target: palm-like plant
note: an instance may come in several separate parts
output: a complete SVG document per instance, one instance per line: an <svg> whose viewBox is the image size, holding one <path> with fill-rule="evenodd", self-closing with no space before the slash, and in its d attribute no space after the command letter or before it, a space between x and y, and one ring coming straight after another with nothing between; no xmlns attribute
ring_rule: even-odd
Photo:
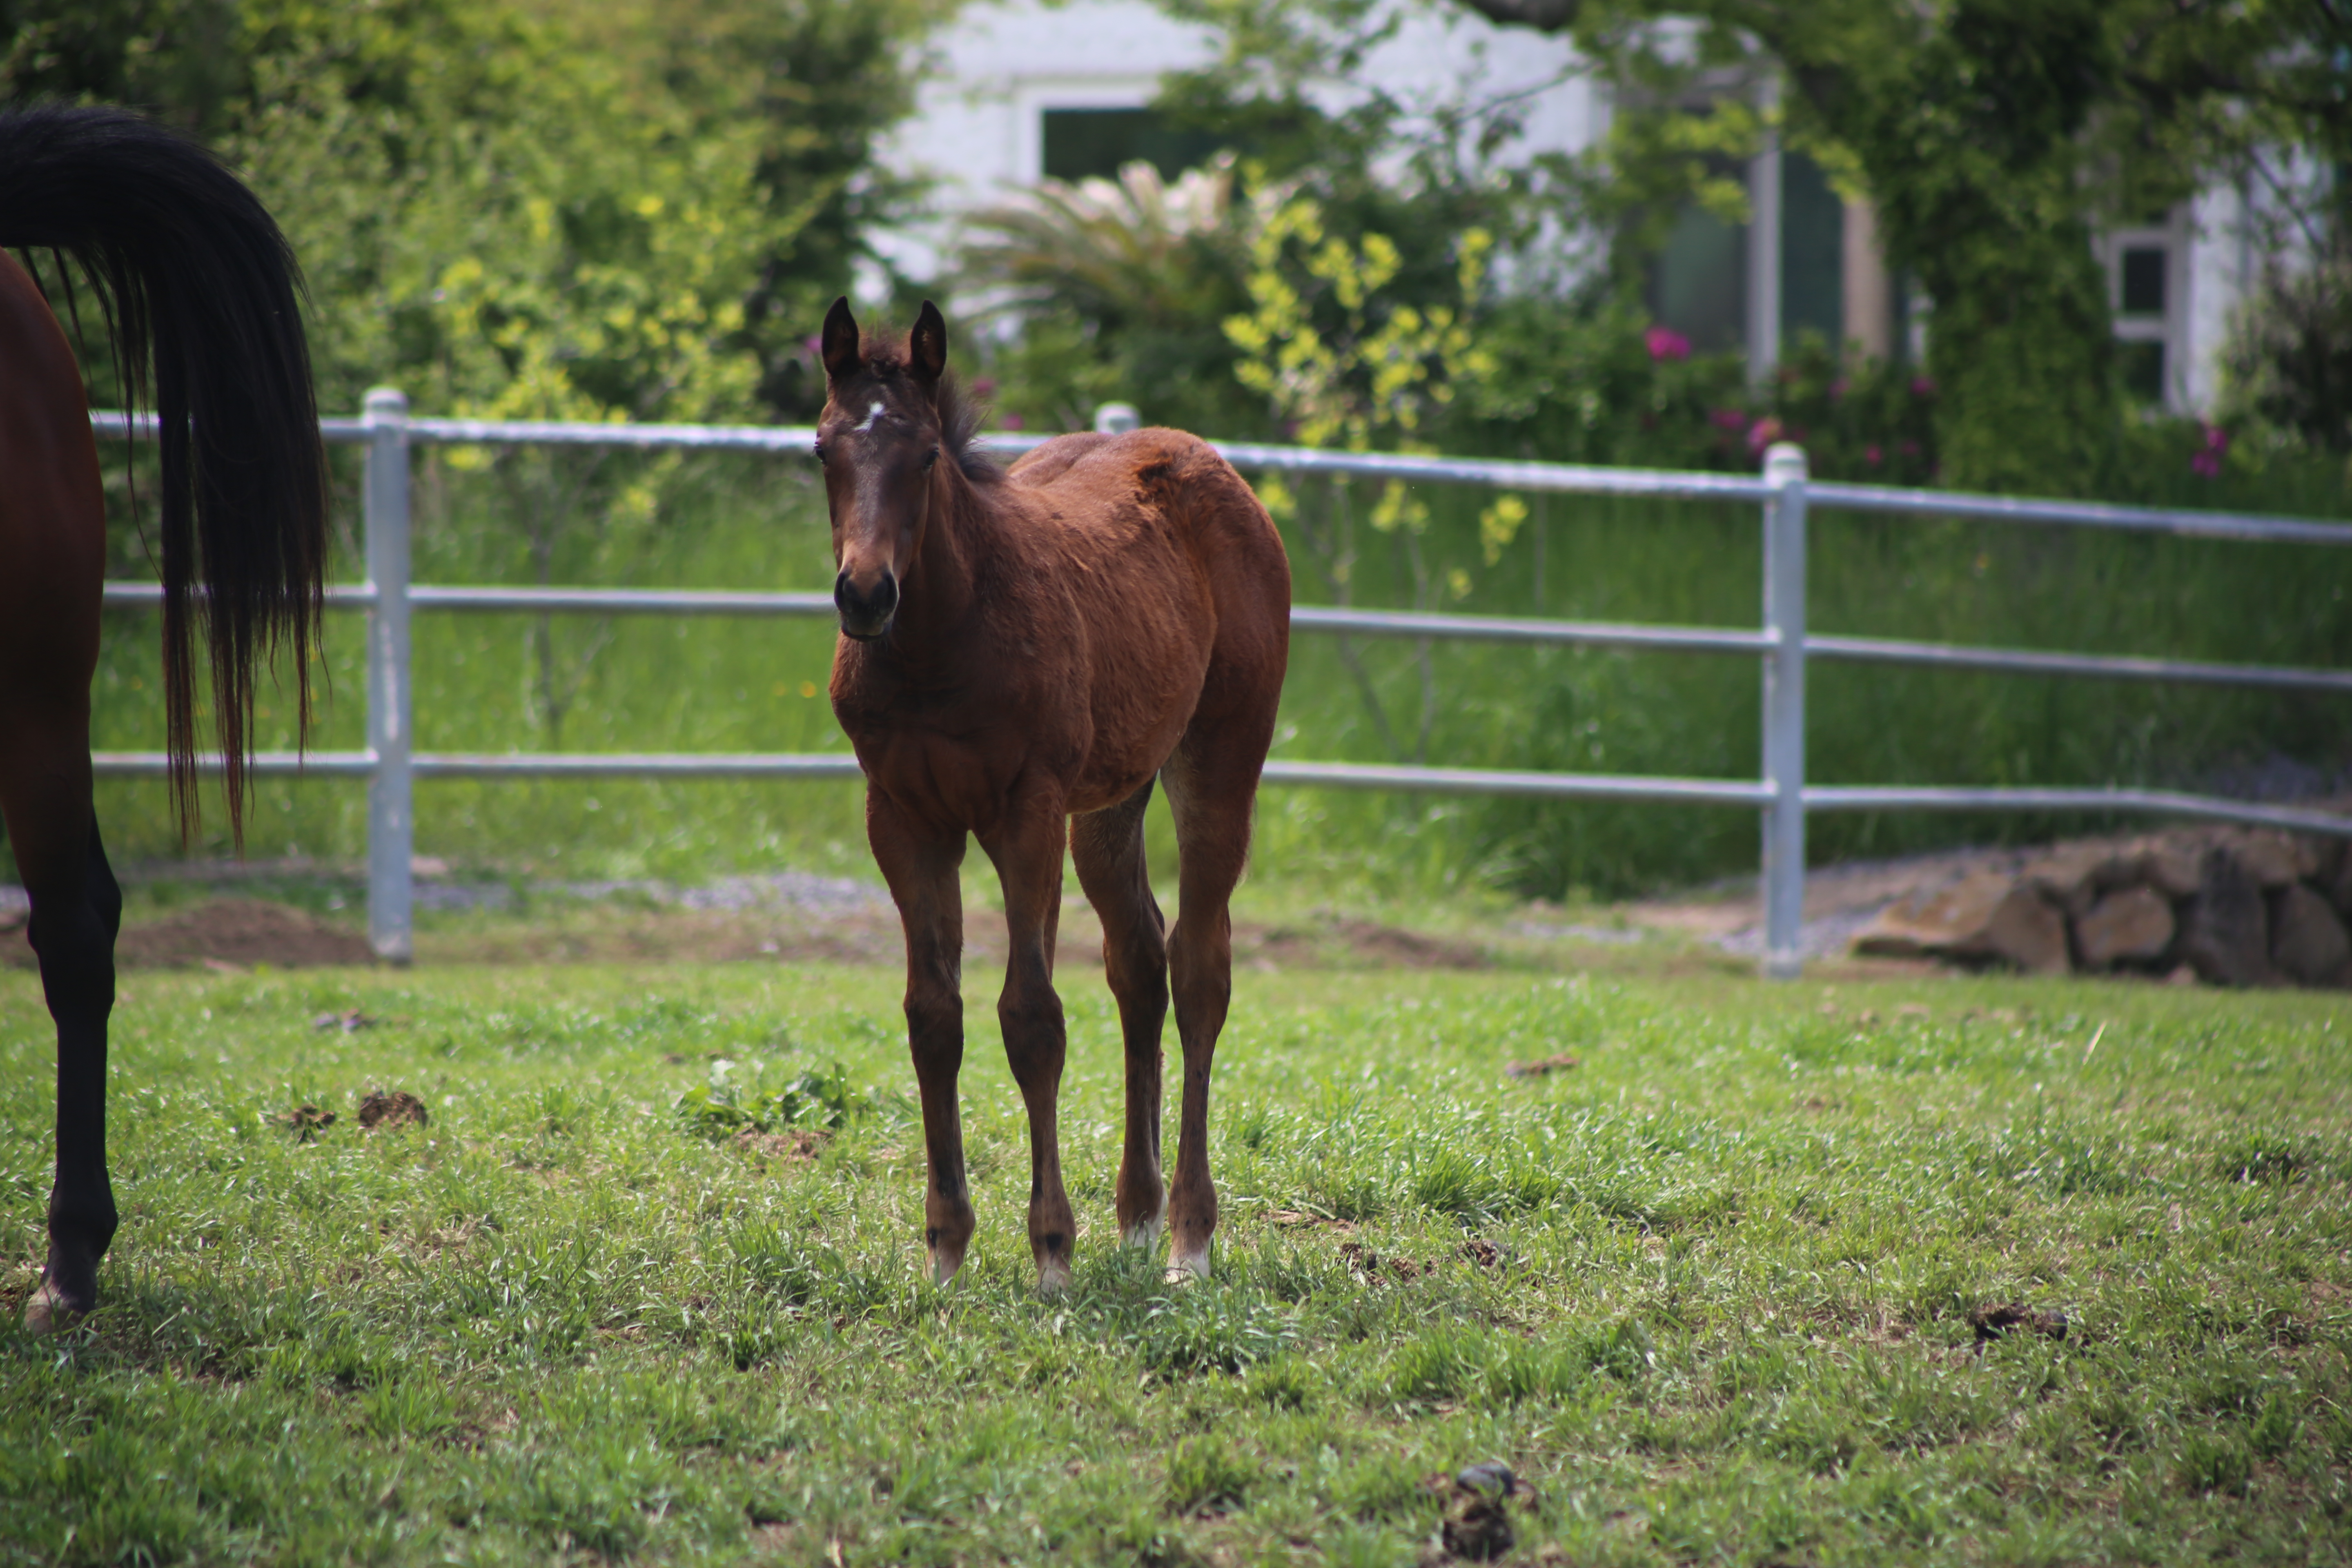
<svg viewBox="0 0 2352 1568"><path fill-rule="evenodd" d="M1149 162L1125 164L1116 181L1092 178L1074 183L1049 179L1010 201L978 211L967 218L961 251L961 274L992 310L1030 315L1066 312L1107 337L1129 329L1219 335L1223 316L1238 307L1247 255L1234 204L1234 162L1228 153L1169 183Z"/></svg>

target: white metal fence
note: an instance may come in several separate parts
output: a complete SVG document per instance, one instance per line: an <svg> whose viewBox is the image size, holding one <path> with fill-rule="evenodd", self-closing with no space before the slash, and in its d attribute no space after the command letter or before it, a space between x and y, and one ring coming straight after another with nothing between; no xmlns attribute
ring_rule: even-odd
<svg viewBox="0 0 2352 1568"><path fill-rule="evenodd" d="M1238 468L1558 492L1747 502L1761 508L1764 559L1762 625L1756 630L1410 613L1298 605L1292 626L1308 632L1731 654L1759 658L1763 668L1762 777L1742 780L1269 761L1267 785L1696 803L1761 809L1767 975L1797 974L1806 813L1834 810L1987 809L2177 815L2352 837L2352 818L2183 794L2117 789L1818 785L1804 782L1804 690L1808 659L1826 658L2026 674L2192 682L2352 694L2352 671L2098 656L1808 634L1805 612L1808 510L1828 508L2131 530L2227 540L2352 546L2352 524L1811 481L1801 447L1774 446L1759 477L1328 451L1232 443L1218 447ZM370 782L369 920L373 950L394 963L412 955L414 784L418 778L522 776L846 778L859 775L850 753L450 753L416 751L410 668L412 611L832 616L829 594L424 585L410 582L410 450L417 445L542 445L808 453L814 431L804 427L572 424L412 419L400 392L374 390L361 418L322 421L326 440L365 447L364 523L367 582L330 587L328 605L369 614L367 747L358 752L259 752L257 773L362 777ZM98 753L101 775L155 776L166 772L163 752ZM107 604L157 604L155 584L108 583ZM1003 455L1029 449L1045 437L991 436L984 445ZM93 416L100 435L124 437L132 423L120 413Z"/></svg>

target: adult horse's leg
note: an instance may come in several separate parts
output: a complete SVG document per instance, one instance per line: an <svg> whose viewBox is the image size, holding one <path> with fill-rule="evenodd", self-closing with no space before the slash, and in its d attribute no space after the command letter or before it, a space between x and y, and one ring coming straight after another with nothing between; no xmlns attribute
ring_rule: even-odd
<svg viewBox="0 0 2352 1568"><path fill-rule="evenodd" d="M1213 1053L1231 1003L1230 897L1245 864L1255 786L1270 725L1253 717L1213 721L1197 717L1160 774L1168 789L1179 842L1179 909L1168 949L1173 1001L1183 1058L1178 1149L1171 1195L1171 1274L1207 1279L1218 1207L1205 1142Z"/></svg>
<svg viewBox="0 0 2352 1568"><path fill-rule="evenodd" d="M1102 921L1107 979L1119 1008L1125 1048L1126 1133L1116 1190L1116 1208L1121 1237L1127 1243L1149 1250L1156 1245L1167 1208L1160 1158L1162 1094L1161 1031L1169 1003L1168 955L1163 920L1150 886L1144 845L1144 820L1153 785L1149 782L1125 803L1071 819L1072 857L1082 888Z"/></svg>
<svg viewBox="0 0 2352 1568"><path fill-rule="evenodd" d="M44 1278L26 1309L25 1327L37 1334L61 1328L97 1305L97 1267L117 1229L117 1213L105 1163L107 1027L114 994L113 947L121 915L121 896L98 837L91 801L86 699L77 694L63 700L64 712L26 712L21 700L0 711L0 805L32 906L29 930L58 1037L57 1166L48 1212L49 1244Z"/></svg>
<svg viewBox="0 0 2352 1568"><path fill-rule="evenodd" d="M869 841L900 914L907 949L908 983L904 1004L924 1126L927 1160L926 1241L934 1283L944 1284L961 1268L974 1228L961 1142L958 1082L964 1044L961 994L961 898L959 870L966 847L961 831L942 837L915 823L868 791Z"/></svg>
<svg viewBox="0 0 2352 1568"><path fill-rule="evenodd" d="M1022 802L981 842L997 868L1004 894L1010 952L998 1009L1011 1070L1023 1097L1030 1125L1032 1165L1028 1230L1041 1292L1055 1293L1069 1283L1076 1219L1063 1183L1058 1150L1058 1097L1066 1054L1065 1014L1052 982L1053 942L1061 895L1063 847L1067 818L1057 804L1031 800Z"/></svg>

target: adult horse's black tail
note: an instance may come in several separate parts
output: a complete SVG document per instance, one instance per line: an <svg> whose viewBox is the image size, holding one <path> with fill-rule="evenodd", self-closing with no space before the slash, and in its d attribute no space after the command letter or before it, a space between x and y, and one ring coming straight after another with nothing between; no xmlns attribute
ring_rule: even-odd
<svg viewBox="0 0 2352 1568"><path fill-rule="evenodd" d="M299 300L301 278L289 245L260 201L205 149L178 133L121 110L46 106L0 115L0 246L53 248L75 258L103 296L134 403L141 401L152 353L153 401L160 421L163 673L173 795L184 834L196 822L193 611L201 596L231 824L240 841L257 658L283 647L292 657L300 726L308 738L310 656L317 637L326 543L327 473Z"/></svg>

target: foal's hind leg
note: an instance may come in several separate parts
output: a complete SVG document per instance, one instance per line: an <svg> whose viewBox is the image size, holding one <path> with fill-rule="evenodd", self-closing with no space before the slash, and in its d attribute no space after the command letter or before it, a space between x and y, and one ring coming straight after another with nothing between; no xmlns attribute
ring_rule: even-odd
<svg viewBox="0 0 2352 1568"><path fill-rule="evenodd" d="M1238 719L1217 725L1198 719L1161 772L1172 807L1180 849L1179 910L1168 947L1173 1000L1184 1063L1178 1149L1171 1197L1171 1273L1207 1279L1219 1205L1207 1159L1207 1119L1213 1056L1231 998L1231 927L1228 901L1245 864L1255 785L1265 746L1262 723Z"/></svg>
<svg viewBox="0 0 2352 1568"><path fill-rule="evenodd" d="M37 1334L63 1327L97 1304L97 1267L117 1227L117 1213L105 1163L105 1098L108 1021L114 995L113 946L120 922L121 897L99 838L92 810L86 714L30 718L20 712L0 712L0 804L31 902L30 934L58 1036L57 1168L48 1210L49 1245L43 1279L26 1309L26 1328Z"/></svg>
<svg viewBox="0 0 2352 1568"><path fill-rule="evenodd" d="M1116 1186L1116 1207L1121 1237L1148 1251L1156 1245L1167 1205L1160 1162L1161 1068L1160 1035L1169 1003L1165 925L1150 887L1144 846L1144 819L1153 785L1150 782L1121 804L1071 819L1072 857L1082 888L1102 921L1107 977L1119 1008L1125 1048L1126 1125L1124 1150Z"/></svg>

